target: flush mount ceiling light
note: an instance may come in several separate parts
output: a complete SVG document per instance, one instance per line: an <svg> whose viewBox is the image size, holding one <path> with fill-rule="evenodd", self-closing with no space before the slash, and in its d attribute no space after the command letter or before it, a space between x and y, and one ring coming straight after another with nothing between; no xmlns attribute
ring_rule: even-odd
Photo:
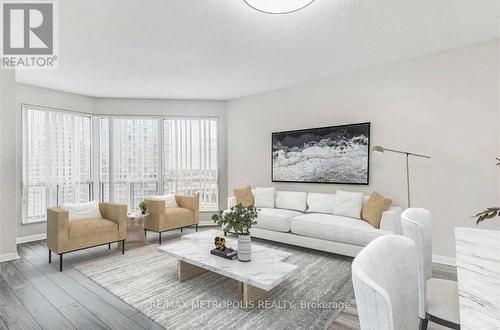
<svg viewBox="0 0 500 330"><path fill-rule="evenodd" d="M243 0L248 6L260 12L268 14L285 14L295 12L305 8L314 2L316 0Z"/></svg>

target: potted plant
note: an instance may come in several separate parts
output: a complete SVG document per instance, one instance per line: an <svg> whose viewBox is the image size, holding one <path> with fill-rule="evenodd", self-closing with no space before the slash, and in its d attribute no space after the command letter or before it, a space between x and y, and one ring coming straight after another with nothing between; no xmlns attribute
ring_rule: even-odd
<svg viewBox="0 0 500 330"><path fill-rule="evenodd" d="M480 212L475 215L474 218L477 218L476 222L476 226L477 225L487 219L491 219L497 216L500 216L500 207L488 207L487 209ZM500 167L500 158L496 157L498 158L496 158L498 162L495 164Z"/></svg>
<svg viewBox="0 0 500 330"><path fill-rule="evenodd" d="M223 226L225 232L231 232L238 235L238 260L246 262L251 260L251 245L250 230L251 226L257 223L255 220L258 215L258 210L254 207L244 207L240 204L235 205L228 210L220 210L212 216L212 220L219 225Z"/></svg>
<svg viewBox="0 0 500 330"><path fill-rule="evenodd" d="M147 202L144 200L140 202L139 207L140 210L142 215L146 214L147 208Z"/></svg>

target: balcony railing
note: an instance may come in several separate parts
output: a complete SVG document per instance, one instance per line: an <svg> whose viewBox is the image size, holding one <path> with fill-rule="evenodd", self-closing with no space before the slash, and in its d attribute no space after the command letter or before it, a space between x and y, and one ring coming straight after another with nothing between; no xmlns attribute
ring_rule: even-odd
<svg viewBox="0 0 500 330"><path fill-rule="evenodd" d="M208 175L199 174L207 178L207 180L201 182L198 176L194 176L186 171L185 175L180 176L176 179L160 181L155 180L137 181L114 181L114 201L121 203L127 204L130 211L136 211L140 202L147 197L159 194L161 185L163 185L163 190L164 194L174 193L182 195L197 196L200 198L200 210L205 211L210 211L218 209L218 188L217 183L212 179L217 176L215 171L209 171ZM47 185L42 183L28 186L28 200L27 221L30 222L42 221L46 220L46 211L47 207L57 206L64 203L74 203L91 201L97 198L101 201L110 201L110 190L109 181L100 181L98 196L95 196L93 182L83 182L68 184Z"/></svg>
<svg viewBox="0 0 500 330"><path fill-rule="evenodd" d="M140 202L147 197L160 194L160 187L163 183L163 193L168 194L173 193L181 195L196 196L200 197L200 210L205 211L210 211L218 209L218 187L216 182L205 183L201 188L199 182L178 180L176 185L172 180L158 181L154 180L146 181L125 181L114 181L114 201L127 204L130 211L136 211ZM100 192L99 196L101 201L110 201L109 186L109 182L100 182Z"/></svg>
<svg viewBox="0 0 500 330"><path fill-rule="evenodd" d="M62 183L53 185L49 185L43 182L40 182L36 184L32 184L27 187L27 192L28 206L26 218L27 222L34 222L46 220L46 213L47 207L57 206L64 203L72 203L85 202L93 200L94 191L93 190L93 182L77 182L69 184Z"/></svg>

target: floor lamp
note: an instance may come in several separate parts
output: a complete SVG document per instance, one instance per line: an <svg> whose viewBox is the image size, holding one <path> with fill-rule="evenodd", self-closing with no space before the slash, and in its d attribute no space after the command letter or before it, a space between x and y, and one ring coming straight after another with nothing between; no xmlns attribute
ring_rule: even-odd
<svg viewBox="0 0 500 330"><path fill-rule="evenodd" d="M380 153L384 153L385 151L390 152L402 154L406 155L406 167L407 189L407 199L408 209L411 205L410 200L410 188L409 167L409 156L413 156L417 157L430 159L431 157L429 156L402 151L398 150L390 149L385 148L381 146L374 146L373 148L373 152Z"/></svg>

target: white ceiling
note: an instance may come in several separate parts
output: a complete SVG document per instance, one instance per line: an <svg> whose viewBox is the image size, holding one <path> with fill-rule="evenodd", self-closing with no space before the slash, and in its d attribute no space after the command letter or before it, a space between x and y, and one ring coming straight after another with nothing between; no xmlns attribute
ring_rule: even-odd
<svg viewBox="0 0 500 330"><path fill-rule="evenodd" d="M58 70L18 70L16 81L97 97L157 98L182 99L229 99L258 93L341 72L417 56L500 37L500 0L318 0L302 11L284 15L272 15L260 13L246 6L243 0L64 0L59 2L60 20L60 62Z"/></svg>

